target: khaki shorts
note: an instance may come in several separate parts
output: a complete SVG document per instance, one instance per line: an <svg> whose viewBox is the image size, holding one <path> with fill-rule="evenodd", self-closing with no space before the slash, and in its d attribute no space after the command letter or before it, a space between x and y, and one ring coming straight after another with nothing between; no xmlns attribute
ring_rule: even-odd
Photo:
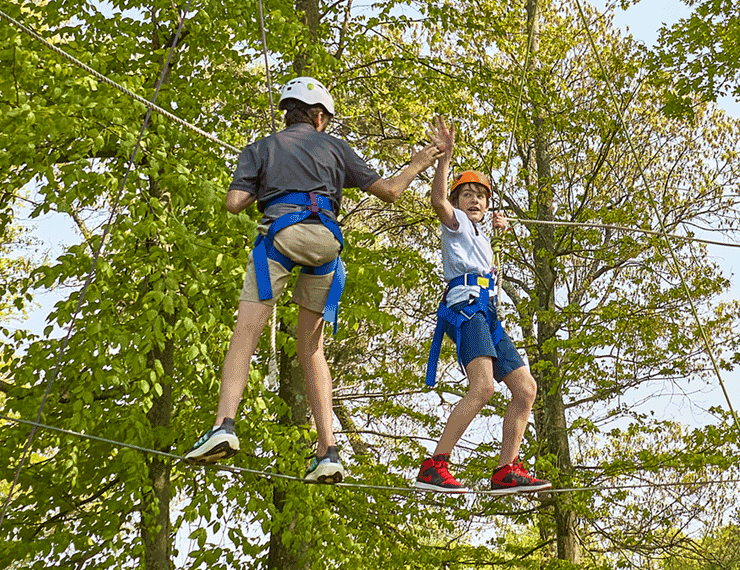
<svg viewBox="0 0 740 570"><path fill-rule="evenodd" d="M320 266L336 258L340 251L340 244L329 229L320 224L298 223L285 228L276 234L273 243L278 251L300 265L313 266ZM334 276L334 271L324 275L311 275L300 272L293 293L292 300L300 306L317 313L323 313L331 284ZM261 301L259 296L253 256L251 252L239 301L255 302L270 306L274 305L288 282L291 272L285 269L280 263L268 258L268 262L273 295L272 299ZM263 225L258 228L260 234L265 235L269 226Z"/></svg>

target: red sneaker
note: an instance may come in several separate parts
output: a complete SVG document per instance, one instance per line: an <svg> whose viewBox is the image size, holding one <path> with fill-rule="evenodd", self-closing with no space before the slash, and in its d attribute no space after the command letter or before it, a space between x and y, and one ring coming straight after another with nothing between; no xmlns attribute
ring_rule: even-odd
<svg viewBox="0 0 740 570"><path fill-rule="evenodd" d="M464 493L468 490L449 473L448 468L449 454L440 454L427 459L423 462L415 483L415 487L420 489L444 492L449 493Z"/></svg>
<svg viewBox="0 0 740 570"><path fill-rule="evenodd" d="M549 481L537 479L529 475L518 457L513 463L499 467L494 473L491 480L491 490L496 494L506 495L516 493L528 493L539 492L551 488L552 484Z"/></svg>

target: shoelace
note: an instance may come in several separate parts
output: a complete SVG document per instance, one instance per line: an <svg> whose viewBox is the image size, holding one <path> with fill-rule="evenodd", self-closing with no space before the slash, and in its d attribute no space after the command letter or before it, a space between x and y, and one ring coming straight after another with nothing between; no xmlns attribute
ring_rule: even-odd
<svg viewBox="0 0 740 570"><path fill-rule="evenodd" d="M454 478L448 471L448 465L447 461L443 460L434 460L435 467L445 483L449 482L457 484L458 482Z"/></svg>
<svg viewBox="0 0 740 570"><path fill-rule="evenodd" d="M194 447L197 447L201 445L207 441L211 436L215 430L215 428L212 428L206 432L195 444Z"/></svg>
<svg viewBox="0 0 740 570"><path fill-rule="evenodd" d="M526 478L533 479L529 474L522 464L521 460L517 459L512 464L512 470L517 474Z"/></svg>

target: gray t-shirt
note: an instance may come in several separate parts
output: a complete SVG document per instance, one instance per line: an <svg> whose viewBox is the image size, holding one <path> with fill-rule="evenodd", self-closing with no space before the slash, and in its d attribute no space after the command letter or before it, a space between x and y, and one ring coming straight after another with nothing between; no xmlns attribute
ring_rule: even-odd
<svg viewBox="0 0 740 570"><path fill-rule="evenodd" d="M290 205L276 205L265 210L267 203L284 193L313 191L332 200L333 212L323 211L332 218L338 213L344 188L359 188L364 191L380 178L379 174L354 152L346 142L331 135L317 131L308 123L296 123L282 131L254 142L241 152L230 188L256 194L258 210L266 215L262 222L273 220L287 212L294 211L297 207Z"/></svg>
<svg viewBox="0 0 740 570"><path fill-rule="evenodd" d="M455 208L454 213L459 225L458 230L454 231L441 223L441 244L443 269L445 282L449 283L453 278L467 273L472 274L483 275L493 272L492 263L493 253L489 237L481 231L480 225L472 223L463 211ZM471 295L477 300L479 293L479 288L475 286L460 285L451 289L447 295L446 302L448 307L460 302L468 302Z"/></svg>

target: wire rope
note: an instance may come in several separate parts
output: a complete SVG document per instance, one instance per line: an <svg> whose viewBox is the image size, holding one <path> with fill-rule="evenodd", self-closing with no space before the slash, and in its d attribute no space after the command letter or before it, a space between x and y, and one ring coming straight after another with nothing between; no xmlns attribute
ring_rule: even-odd
<svg viewBox="0 0 740 570"><path fill-rule="evenodd" d="M569 227L577 227L591 229L599 229L637 233L642 233L648 235L671 238L686 241L733 248L740 248L740 244L736 243L718 241L677 234L670 234L659 231L642 228L616 225L585 222L573 222L553 220L541 220L521 218L507 218L508 221L520 223L526 225L543 225Z"/></svg>
<svg viewBox="0 0 740 570"><path fill-rule="evenodd" d="M107 444L117 448L125 448L178 461L195 469L200 467L210 470L249 475L270 480L275 479L314 485L369 491L374 490L404 493L437 494L447 495L454 494L411 487L344 482L329 485L307 480L298 476L237 466L221 464L195 465L188 463L184 457L173 453L75 431L46 424L0 414L0 419L47 430L83 439ZM597 485L578 487L553 488L541 491L541 494L554 494L580 492L597 492L660 488L687 487L702 487L723 484L740 484L739 478L658 483L654 482L619 485ZM532 493L520 493L513 495L503 495L494 491L469 489L464 493L459 494L485 496L496 498L504 498L514 496L532 496Z"/></svg>
<svg viewBox="0 0 740 570"><path fill-rule="evenodd" d="M605 81L608 93L617 115L619 123L625 134L632 155L638 168L648 201L655 217L658 221L662 236L665 240L671 260L680 280L685 296L689 303L693 317L698 327L699 332L727 403L730 412L733 418L736 429L740 432L740 424L732 404L706 331L700 319L682 269L673 246L671 242L655 198L652 193L643 167L629 131L626 126L625 120L608 73L598 50L580 0L576 0L576 5L591 47Z"/></svg>
<svg viewBox="0 0 740 570"><path fill-rule="evenodd" d="M70 339L77 318L86 297L87 291L95 275L98 261L101 255L107 237L114 223L124 188L129 176L135 165L136 157L154 109L149 105L138 137L120 184L112 210L104 228L99 244L93 257L91 268L82 289L75 309L68 326L67 333L59 350L55 365L47 383L36 417L36 423L40 420L53 383L57 377L63 356ZM0 526L4 520L14 491L17 484L32 442L36 432L36 426L33 426L28 437L16 470L15 475L0 513ZM192 0L188 0L186 7L179 19L178 27L152 97L152 104L156 101L161 87L164 82L173 53L178 43L181 31Z"/></svg>
<svg viewBox="0 0 740 570"><path fill-rule="evenodd" d="M237 154L241 153L240 149L219 139L213 135L182 119L170 112L154 104L154 102L139 95L102 74L49 41L31 29L0 10L0 17L16 27L24 33L66 59L79 68L85 71L99 80L113 87L136 101L145 105L148 109L166 117L180 125L197 133L211 141Z"/></svg>
<svg viewBox="0 0 740 570"><path fill-rule="evenodd" d="M271 112L271 124L272 134L276 134L276 121L271 77L269 63L267 41L262 0L258 0L259 19L260 23L261 39L264 57L266 78Z"/></svg>
<svg viewBox="0 0 740 570"><path fill-rule="evenodd" d="M508 178L508 174L516 128L519 120L519 116L522 106L524 86L529 65L534 35L538 4L535 3L532 18L532 24L528 30L526 55L520 78L518 97L508 145L504 172L500 186L498 197L498 201L503 212L503 200L505 188ZM502 284L501 257L501 241L498 229L494 228L495 239L497 242L494 254L495 260L497 285L496 306L498 307L501 297Z"/></svg>

